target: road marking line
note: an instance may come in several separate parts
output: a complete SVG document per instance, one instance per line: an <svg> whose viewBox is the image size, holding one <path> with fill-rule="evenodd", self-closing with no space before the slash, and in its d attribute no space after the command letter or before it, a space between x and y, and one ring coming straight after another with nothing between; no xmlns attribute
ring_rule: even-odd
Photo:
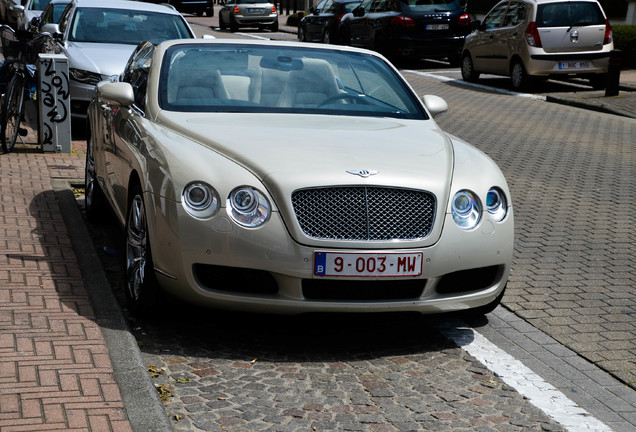
<svg viewBox="0 0 636 432"><path fill-rule="evenodd" d="M536 100L545 101L546 97L545 96L526 93L521 93L504 89L500 89L482 84L468 82L461 79L456 79L439 74L451 72L455 73L458 71L447 71L425 72L410 70L402 70L402 72L409 73L434 79L445 82L452 82L467 86L473 87L515 96Z"/></svg>
<svg viewBox="0 0 636 432"><path fill-rule="evenodd" d="M269 38L260 36L248 33L241 33L237 32L236 35L240 35L256 39L261 40L272 40Z"/></svg>
<svg viewBox="0 0 636 432"><path fill-rule="evenodd" d="M609 432L613 430L586 411L519 361L495 345L475 330L462 324L452 322L438 326L441 333L478 360L487 368L525 397L535 406L559 423L569 431L588 431Z"/></svg>

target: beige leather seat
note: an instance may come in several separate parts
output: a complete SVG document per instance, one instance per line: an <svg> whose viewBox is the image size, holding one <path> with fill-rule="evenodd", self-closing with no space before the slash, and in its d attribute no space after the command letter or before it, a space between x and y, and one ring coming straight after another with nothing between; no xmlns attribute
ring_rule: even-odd
<svg viewBox="0 0 636 432"><path fill-rule="evenodd" d="M313 108L317 107L329 97L333 96L339 93L339 89L335 75L331 67L327 61L320 59L303 59L303 70L292 70L289 75L289 79L280 96L278 107L285 107Z"/></svg>

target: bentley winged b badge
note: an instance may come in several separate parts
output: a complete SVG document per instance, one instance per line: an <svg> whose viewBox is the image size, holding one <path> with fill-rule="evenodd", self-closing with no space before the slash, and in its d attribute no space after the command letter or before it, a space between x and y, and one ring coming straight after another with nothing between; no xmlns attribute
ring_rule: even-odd
<svg viewBox="0 0 636 432"><path fill-rule="evenodd" d="M355 175L359 175L361 177L366 178L372 175L376 175L380 172L376 170L372 170L360 169L358 170L347 170L347 173Z"/></svg>

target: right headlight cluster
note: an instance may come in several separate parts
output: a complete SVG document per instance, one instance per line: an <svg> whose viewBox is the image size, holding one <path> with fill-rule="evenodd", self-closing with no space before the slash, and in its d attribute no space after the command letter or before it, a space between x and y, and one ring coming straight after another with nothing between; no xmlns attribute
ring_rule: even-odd
<svg viewBox="0 0 636 432"><path fill-rule="evenodd" d="M479 223L482 216L482 204L477 195L473 192L469 190L460 190L454 196L451 203L451 208L452 216L456 224L461 228L465 230L470 230L476 227ZM497 187L492 187L488 192L486 198L486 210L492 220L496 222L500 222L504 220L508 211L507 199L503 191Z"/></svg>
<svg viewBox="0 0 636 432"><path fill-rule="evenodd" d="M237 223L243 227L254 228L261 226L268 220L271 212L271 205L265 195L256 189L249 186L241 186L232 190L226 201L229 216ZM208 184L201 182L194 182L187 185L184 189L182 195L182 204L185 210L192 216L199 219L206 219L215 216L221 206L221 202L218 194L216 190Z"/></svg>

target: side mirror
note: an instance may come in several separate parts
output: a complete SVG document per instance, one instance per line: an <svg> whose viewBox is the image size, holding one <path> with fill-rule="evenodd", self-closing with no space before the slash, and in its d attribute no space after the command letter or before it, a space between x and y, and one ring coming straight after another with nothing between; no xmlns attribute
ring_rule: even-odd
<svg viewBox="0 0 636 432"><path fill-rule="evenodd" d="M355 8L352 12L354 17L360 17L364 16L365 13L363 8L359 6Z"/></svg>
<svg viewBox="0 0 636 432"><path fill-rule="evenodd" d="M98 84L96 89L98 96L106 102L115 105L123 107L130 107L134 102L134 95L132 86L126 82L115 82L103 81Z"/></svg>
<svg viewBox="0 0 636 432"><path fill-rule="evenodd" d="M425 95L421 98L423 102L433 117L437 116L437 115L447 111L448 109L448 105L446 101L442 98L438 96L432 95Z"/></svg>
<svg viewBox="0 0 636 432"><path fill-rule="evenodd" d="M44 24L40 30L41 32L45 32L49 33L55 37L57 35L61 35L61 33L58 24L52 23L46 23L48 24Z"/></svg>

